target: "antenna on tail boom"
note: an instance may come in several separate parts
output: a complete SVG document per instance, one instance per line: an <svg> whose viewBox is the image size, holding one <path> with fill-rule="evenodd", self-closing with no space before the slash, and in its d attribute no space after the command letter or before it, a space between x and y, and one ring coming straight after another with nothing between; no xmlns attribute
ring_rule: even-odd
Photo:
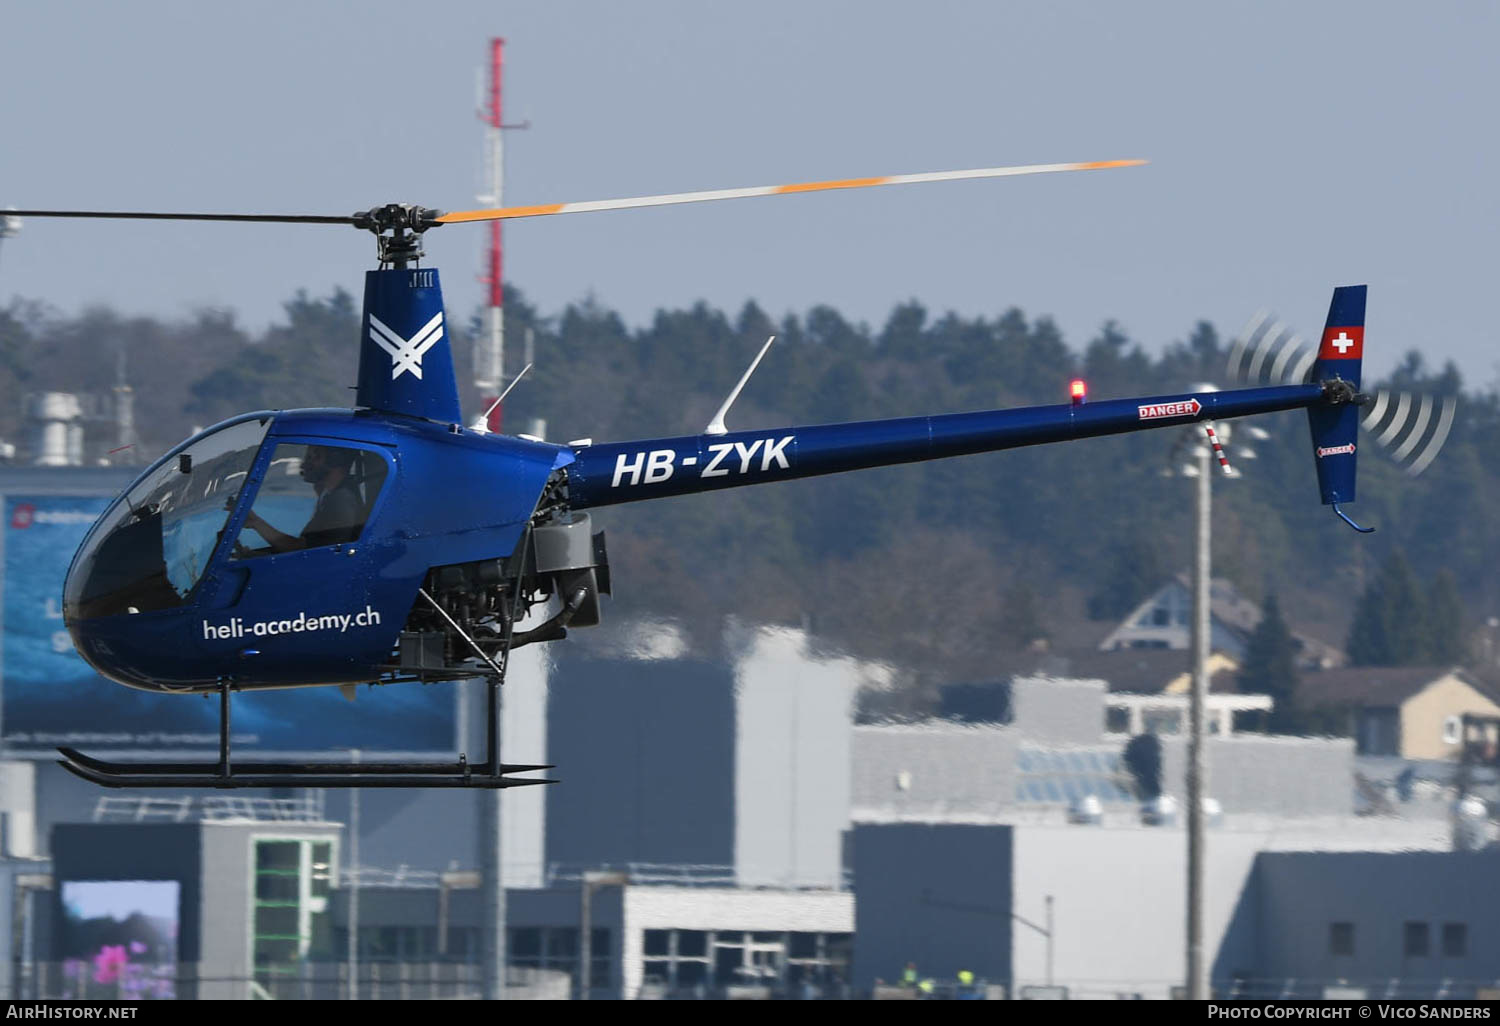
<svg viewBox="0 0 1500 1026"><path fill-rule="evenodd" d="M704 430L705 435L722 435L727 433L724 417L756 369L777 336L771 335L739 381Z"/></svg>
<svg viewBox="0 0 1500 1026"><path fill-rule="evenodd" d="M529 362L481 415L471 425L470 430L482 434L489 434L488 420L490 415L502 402L509 393L532 368L533 364Z"/></svg>

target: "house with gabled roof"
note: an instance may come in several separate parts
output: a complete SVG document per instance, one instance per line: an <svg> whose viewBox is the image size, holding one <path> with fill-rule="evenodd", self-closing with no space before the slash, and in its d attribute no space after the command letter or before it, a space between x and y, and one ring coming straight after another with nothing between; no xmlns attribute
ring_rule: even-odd
<svg viewBox="0 0 1500 1026"><path fill-rule="evenodd" d="M1350 667L1300 675L1297 704L1305 708L1344 716L1360 755L1394 755L1409 759L1457 759L1461 753L1464 716L1500 717L1499 694L1460 668L1422 667Z"/></svg>
<svg viewBox="0 0 1500 1026"><path fill-rule="evenodd" d="M1100 651L1131 649L1186 651L1191 645L1192 589L1187 576L1180 575L1165 584L1131 611L1099 644ZM1261 606L1238 593L1232 583L1225 579L1215 577L1210 584L1211 651L1222 652L1237 663L1243 660L1248 640L1262 618ZM1297 661L1299 669L1327 668L1344 665L1345 657L1337 648L1293 630L1293 641L1298 650Z"/></svg>

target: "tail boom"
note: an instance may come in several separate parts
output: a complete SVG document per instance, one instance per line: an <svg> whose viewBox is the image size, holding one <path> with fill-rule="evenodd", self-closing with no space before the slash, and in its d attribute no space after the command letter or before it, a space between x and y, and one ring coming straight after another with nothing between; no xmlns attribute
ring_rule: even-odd
<svg viewBox="0 0 1500 1026"><path fill-rule="evenodd" d="M1314 383L1004 410L646 440L573 447L573 459L567 468L570 506L584 508L984 452L1302 408L1338 411L1339 402L1322 383Z"/></svg>

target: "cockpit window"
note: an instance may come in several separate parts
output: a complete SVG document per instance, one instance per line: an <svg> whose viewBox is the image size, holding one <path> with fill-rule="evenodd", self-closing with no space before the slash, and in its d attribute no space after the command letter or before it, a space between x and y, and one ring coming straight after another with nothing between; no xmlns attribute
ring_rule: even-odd
<svg viewBox="0 0 1500 1026"><path fill-rule="evenodd" d="M203 574L269 426L269 420L251 420L234 424L197 440L152 471L112 506L90 535L88 544L68 578L64 597L67 616L84 619L182 606Z"/></svg>
<svg viewBox="0 0 1500 1026"><path fill-rule="evenodd" d="M235 558L250 558L354 541L359 537L387 473L386 463L375 453L346 446L278 444L235 545Z"/></svg>

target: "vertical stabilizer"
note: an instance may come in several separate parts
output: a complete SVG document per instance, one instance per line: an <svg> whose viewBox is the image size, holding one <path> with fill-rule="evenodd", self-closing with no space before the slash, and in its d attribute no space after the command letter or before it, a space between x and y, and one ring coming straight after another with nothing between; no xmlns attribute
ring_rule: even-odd
<svg viewBox="0 0 1500 1026"><path fill-rule="evenodd" d="M367 271L362 323L357 406L448 423L460 423L461 415L448 330L437 269L404 269Z"/></svg>
<svg viewBox="0 0 1500 1026"><path fill-rule="evenodd" d="M1322 502L1328 504L1353 502L1356 496L1356 449L1360 409L1352 402L1337 405L1308 407L1309 422ZM1358 391L1360 386L1367 285L1339 287L1335 289L1316 358L1308 377L1311 384L1340 379Z"/></svg>

